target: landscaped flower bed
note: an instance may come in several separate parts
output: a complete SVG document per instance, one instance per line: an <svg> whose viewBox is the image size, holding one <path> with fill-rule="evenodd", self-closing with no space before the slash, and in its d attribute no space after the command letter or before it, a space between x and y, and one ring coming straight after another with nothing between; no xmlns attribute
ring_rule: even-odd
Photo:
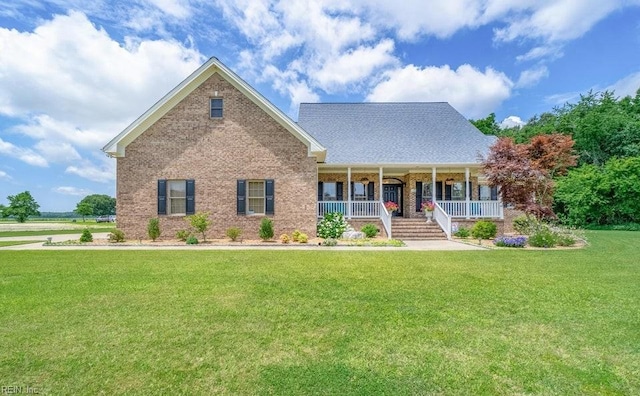
<svg viewBox="0 0 640 396"><path fill-rule="evenodd" d="M496 246L503 247L524 248L527 243L527 236L500 236L493 241Z"/></svg>

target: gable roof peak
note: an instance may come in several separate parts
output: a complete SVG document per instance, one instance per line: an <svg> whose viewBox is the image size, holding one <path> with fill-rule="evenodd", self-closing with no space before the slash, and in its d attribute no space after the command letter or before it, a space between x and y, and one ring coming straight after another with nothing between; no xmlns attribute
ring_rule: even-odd
<svg viewBox="0 0 640 396"><path fill-rule="evenodd" d="M214 74L218 74L242 93L283 127L307 146L309 156L315 156L318 162L324 161L326 150L318 141L245 81L215 57L211 57L202 65L174 88L102 148L104 152L113 157L124 157L126 146L132 142L182 100Z"/></svg>

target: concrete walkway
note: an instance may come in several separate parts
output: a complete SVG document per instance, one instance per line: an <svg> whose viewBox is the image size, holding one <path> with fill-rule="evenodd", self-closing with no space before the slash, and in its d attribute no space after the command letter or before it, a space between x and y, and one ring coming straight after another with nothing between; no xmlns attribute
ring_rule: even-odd
<svg viewBox="0 0 640 396"><path fill-rule="evenodd" d="M86 246L88 245L45 246L42 241L47 240L47 236L25 236L21 237L0 237L0 241L38 241L30 244L0 247L0 251L5 250L312 250L355 251L371 250L380 251L445 251L468 250L487 250L484 248L449 240L427 241L405 241L406 247L374 247L340 246L330 247L313 245L295 244L284 245L280 244L250 245L245 244L215 245L163 245L159 244L154 246L146 245L130 245L114 244ZM61 242L69 240L79 240L81 233L76 234L50 235L52 242ZM94 239L107 239L108 233L93 233Z"/></svg>

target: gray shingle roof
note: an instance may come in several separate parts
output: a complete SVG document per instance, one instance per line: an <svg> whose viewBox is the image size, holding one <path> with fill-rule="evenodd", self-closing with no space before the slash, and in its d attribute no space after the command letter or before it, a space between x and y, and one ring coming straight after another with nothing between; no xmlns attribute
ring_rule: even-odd
<svg viewBox="0 0 640 396"><path fill-rule="evenodd" d="M301 103L298 124L327 148L326 164L457 164L478 162L478 154L487 155L489 146L495 142L495 137L485 135L474 127L468 120L447 103L441 102L421 103Z"/></svg>

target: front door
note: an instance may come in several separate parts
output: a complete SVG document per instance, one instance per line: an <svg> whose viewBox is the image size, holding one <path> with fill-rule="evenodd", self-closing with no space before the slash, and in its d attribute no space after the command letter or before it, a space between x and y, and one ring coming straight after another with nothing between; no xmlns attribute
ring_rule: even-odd
<svg viewBox="0 0 640 396"><path fill-rule="evenodd" d="M402 216L402 185L399 184L395 185L384 185L383 192L383 201L386 202L390 201L394 202L398 205L399 209L394 214L394 216Z"/></svg>

